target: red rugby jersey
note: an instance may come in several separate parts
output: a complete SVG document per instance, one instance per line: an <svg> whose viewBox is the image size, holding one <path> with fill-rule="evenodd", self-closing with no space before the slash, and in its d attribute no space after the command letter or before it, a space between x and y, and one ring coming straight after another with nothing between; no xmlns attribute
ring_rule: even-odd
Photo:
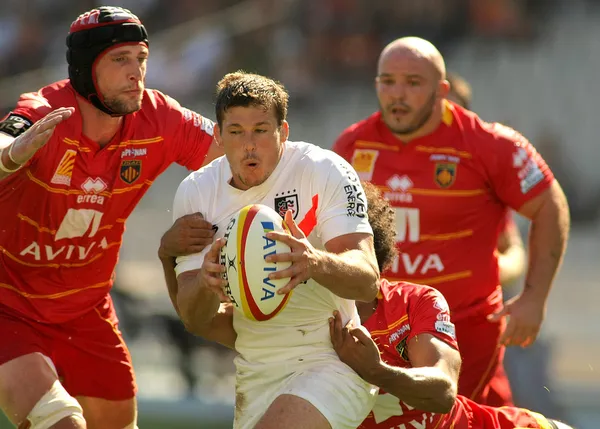
<svg viewBox="0 0 600 429"><path fill-rule="evenodd" d="M484 122L475 114L449 102L445 102L442 123L433 133L404 144L391 133L382 120L379 112L345 130L332 148L351 163L361 178L377 185L395 208L398 249L400 253L393 266L384 276L392 281L403 280L430 285L441 291L449 303L454 322L475 313L486 312L501 303L496 250L499 231L508 206L518 210L524 203L549 187L553 180L553 175L544 161L527 140L519 133L501 124Z"/></svg>
<svg viewBox="0 0 600 429"><path fill-rule="evenodd" d="M381 284L381 290L376 311L364 324L381 352L382 360L391 366L405 368L413 367L408 358L407 345L415 336L426 333L434 336L452 347L457 348L454 332L454 326L450 321L450 315L447 302L438 291L430 287L405 282L391 283L384 280ZM485 429L546 428L548 424L544 417L526 410L513 407L492 408L477 404L459 395L452 409L448 414L439 414L417 410L401 401L396 397L380 389L379 395L372 411L358 429Z"/></svg>
<svg viewBox="0 0 600 429"><path fill-rule="evenodd" d="M141 110L125 116L123 128L108 145L102 148L82 134L82 122L76 101L76 93L68 81L64 80L45 87L37 92L22 95L16 107L11 113L35 122L57 107L70 106L77 108L71 117L57 126L50 141L20 170L0 182L0 303L23 316L47 323L57 323L75 318L93 308L110 289L127 218L157 176L174 161L191 169L200 168L213 138L211 121L181 106L174 100L156 90L145 90Z"/></svg>
<svg viewBox="0 0 600 429"><path fill-rule="evenodd" d="M381 352L381 360L394 367L410 368L407 345L415 336L426 333L434 336L452 347L457 348L454 330L454 326L450 321L448 304L440 292L430 287L404 282L392 283L382 280L377 310L364 324ZM363 429L384 428L395 428L402 424L412 428L411 424L423 429L436 428L441 419L452 420L460 409L453 410L450 414L442 415L417 410L409 406L393 395L381 390L373 410L359 428Z"/></svg>

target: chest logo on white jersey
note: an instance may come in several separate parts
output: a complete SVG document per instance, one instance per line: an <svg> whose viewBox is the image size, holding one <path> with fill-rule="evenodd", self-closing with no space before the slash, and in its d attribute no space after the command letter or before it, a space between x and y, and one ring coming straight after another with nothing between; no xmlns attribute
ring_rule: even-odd
<svg viewBox="0 0 600 429"><path fill-rule="evenodd" d="M274 203L275 211L283 218L287 210L291 210L293 215L294 220L297 218L299 209L298 205L299 203L298 196L295 188L291 191L281 192L275 195Z"/></svg>
<svg viewBox="0 0 600 429"><path fill-rule="evenodd" d="M67 149L58 165L50 182L54 184L70 186L77 153L75 150Z"/></svg>

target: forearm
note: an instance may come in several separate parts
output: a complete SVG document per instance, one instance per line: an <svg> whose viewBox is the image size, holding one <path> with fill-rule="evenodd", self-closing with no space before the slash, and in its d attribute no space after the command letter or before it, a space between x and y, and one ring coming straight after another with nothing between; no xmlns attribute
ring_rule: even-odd
<svg viewBox="0 0 600 429"><path fill-rule="evenodd" d="M378 290L379 271L377 266L369 261L365 253L360 250L349 250L339 254L322 251L319 252L319 256L312 277L316 282L325 287L338 296L343 298L368 302L376 297Z"/></svg>
<svg viewBox="0 0 600 429"><path fill-rule="evenodd" d="M568 238L570 225L569 208L561 190L561 195L543 205L532 221L529 239L529 264L523 293L530 293L538 297L541 301L545 302L548 296L555 275L562 261Z"/></svg>
<svg viewBox="0 0 600 429"><path fill-rule="evenodd" d="M218 343L230 349L234 349L237 335L233 327L233 309L230 303L221 303L217 312L210 322L202 324L197 323L193 326L189 327L191 328L190 332L207 340Z"/></svg>
<svg viewBox="0 0 600 429"><path fill-rule="evenodd" d="M1 135L0 138L0 180L11 175L14 171L18 170L21 165L14 162L9 155L10 146L16 141L11 137Z"/></svg>
<svg viewBox="0 0 600 429"><path fill-rule="evenodd" d="M395 396L408 405L419 410L438 413L447 413L451 411L457 395L457 386L447 374L437 367L426 367L408 368L392 367L382 362L378 369L364 379Z"/></svg>
<svg viewBox="0 0 600 429"><path fill-rule="evenodd" d="M177 302L177 298L178 286L177 277L175 271L176 262L175 258L166 256L159 255L163 270L165 281L167 285L168 294L173 305L179 315L179 311Z"/></svg>
<svg viewBox="0 0 600 429"><path fill-rule="evenodd" d="M199 283L196 275L187 275L190 273L183 273L178 279L178 287L176 299L176 308L183 323L190 332L197 330L196 326L206 324L210 322L218 311L220 303L220 299L213 291L206 287L202 287Z"/></svg>

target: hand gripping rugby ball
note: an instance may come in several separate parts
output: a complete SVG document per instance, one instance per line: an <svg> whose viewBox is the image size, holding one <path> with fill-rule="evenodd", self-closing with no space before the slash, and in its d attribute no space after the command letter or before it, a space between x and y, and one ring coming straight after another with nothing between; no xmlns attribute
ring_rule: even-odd
<svg viewBox="0 0 600 429"><path fill-rule="evenodd" d="M289 278L272 280L267 276L272 272L284 270L290 266L291 262L266 263L265 257L272 254L286 253L290 252L290 248L287 244L266 238L266 234L271 231L284 232L290 231L278 214L268 206L257 204L253 204L243 208L229 220L225 233L226 244L221 250L220 261L226 268L225 278L228 282L225 291L235 308L248 318L252 320L263 321L271 319L283 310L290 298L291 292L282 296L275 293L289 282Z"/></svg>

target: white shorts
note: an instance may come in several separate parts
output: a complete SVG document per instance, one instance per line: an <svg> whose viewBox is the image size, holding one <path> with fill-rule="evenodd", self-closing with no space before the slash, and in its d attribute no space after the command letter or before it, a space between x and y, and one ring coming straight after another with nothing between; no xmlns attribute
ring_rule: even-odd
<svg viewBox="0 0 600 429"><path fill-rule="evenodd" d="M249 374L245 372L238 371L237 375L234 429L253 429L268 408L278 396L285 394L294 395L306 400L319 410L328 421L333 429L354 429L362 423L372 409L378 393L378 389L362 379L346 365L339 361L330 361L321 363L313 363L309 365L300 365L292 371L284 374L280 372L274 373Z"/></svg>

